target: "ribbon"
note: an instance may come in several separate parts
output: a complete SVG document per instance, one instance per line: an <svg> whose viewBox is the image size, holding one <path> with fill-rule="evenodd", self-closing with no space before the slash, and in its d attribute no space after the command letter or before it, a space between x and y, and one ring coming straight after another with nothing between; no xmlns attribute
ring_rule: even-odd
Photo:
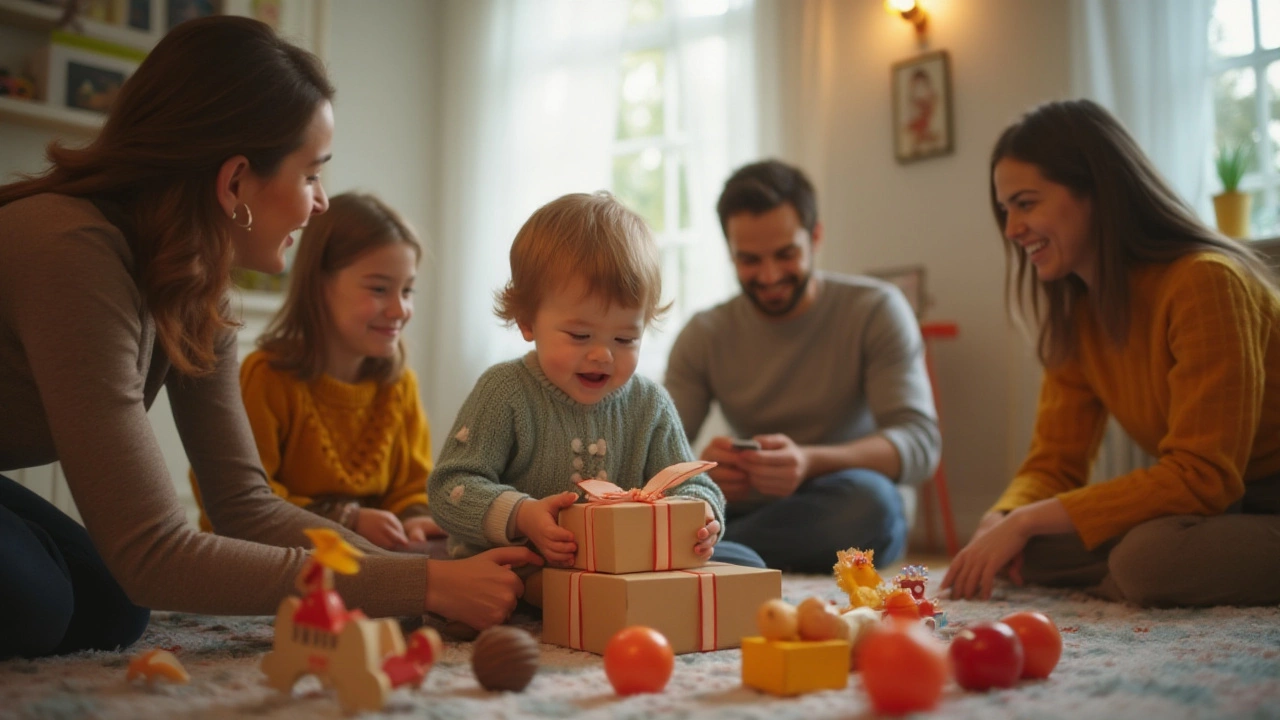
<svg viewBox="0 0 1280 720"><path fill-rule="evenodd" d="M716 575L710 572L691 570L681 570L680 572L696 576L698 583L698 607L699 613L698 632L699 650L704 651L712 651L717 649L718 628L717 595Z"/></svg>
<svg viewBox="0 0 1280 720"><path fill-rule="evenodd" d="M581 480L577 482L586 495L587 503L584 513L584 524L586 569L593 572L597 570L597 546L594 526L595 508L625 502L637 502L649 505L652 511L653 533L653 571L664 571L672 568L671 512L665 492L694 476L715 467L718 463L707 461L690 461L669 466L653 476L643 487L626 490L606 481L595 479Z"/></svg>
<svg viewBox="0 0 1280 720"><path fill-rule="evenodd" d="M569 648L583 650L583 634L582 630L583 620L581 589L581 577L584 573L580 571L571 573L569 580L569 591L568 596L569 610L568 614L569 622Z"/></svg>
<svg viewBox="0 0 1280 720"><path fill-rule="evenodd" d="M717 577L715 573L695 570L680 570L679 572L694 576L698 586L698 628L696 641L700 651L713 651L717 649L718 631L718 596ZM588 571L573 571L569 578L568 607L568 629L569 635L568 646L572 649L585 650L583 629L584 619L582 592L582 577Z"/></svg>

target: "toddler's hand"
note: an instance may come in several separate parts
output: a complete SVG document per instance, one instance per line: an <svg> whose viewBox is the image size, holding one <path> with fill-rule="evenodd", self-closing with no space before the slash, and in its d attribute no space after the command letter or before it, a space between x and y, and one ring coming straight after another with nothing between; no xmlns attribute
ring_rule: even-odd
<svg viewBox="0 0 1280 720"><path fill-rule="evenodd" d="M430 515L412 517L403 521L404 530L408 540L412 542L423 542L430 538L447 537L446 533Z"/></svg>
<svg viewBox="0 0 1280 720"><path fill-rule="evenodd" d="M399 519L392 512L371 508L359 508L355 530L359 534L380 547L387 549L394 549L406 545L408 541L404 527Z"/></svg>
<svg viewBox="0 0 1280 720"><path fill-rule="evenodd" d="M705 559L710 557L718 540L721 528L719 523L715 518L710 506L704 500L704 505L706 510L704 527L698 530L696 536L698 540L694 549L696 555Z"/></svg>
<svg viewBox="0 0 1280 720"><path fill-rule="evenodd" d="M517 530L535 544L549 565L567 567L572 565L577 548L572 532L558 525L558 515L560 510L573 504L579 496L571 490L539 500L525 500L518 505L516 524Z"/></svg>

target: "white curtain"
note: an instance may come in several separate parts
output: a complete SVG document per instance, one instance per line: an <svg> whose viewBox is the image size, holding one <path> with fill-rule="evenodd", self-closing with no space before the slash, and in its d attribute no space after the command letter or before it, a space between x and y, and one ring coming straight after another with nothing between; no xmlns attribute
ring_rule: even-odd
<svg viewBox="0 0 1280 720"><path fill-rule="evenodd" d="M1208 25L1212 11L1213 0L1075 0L1071 17L1072 95L1094 99L1118 116L1171 185L1203 217L1208 217L1206 184L1212 132L1212 106L1207 81L1208 53Z"/></svg>
<svg viewBox="0 0 1280 720"><path fill-rule="evenodd" d="M424 314L428 347L417 353L428 412L436 428L435 450L477 378L493 363L519 356L530 348L514 328L504 328L492 313L494 294L509 279L508 250L518 228L537 207L563 194L608 189L612 181L614 140L617 132L622 52L635 48L636 34L628 29L629 0L453 0L445 6L440 135L437 139L439 173L427 268L429 311ZM721 184L735 165L754 159L757 151L755 65L751 51L754 23L750 0L666 0L673 17L663 32L674 33L682 126L688 134L689 208L699 242L690 256L701 282L688 283L683 312L646 336L641 371L660 379L669 343L690 312L728 295L734 286L713 206ZM668 294L681 285L672 281Z"/></svg>

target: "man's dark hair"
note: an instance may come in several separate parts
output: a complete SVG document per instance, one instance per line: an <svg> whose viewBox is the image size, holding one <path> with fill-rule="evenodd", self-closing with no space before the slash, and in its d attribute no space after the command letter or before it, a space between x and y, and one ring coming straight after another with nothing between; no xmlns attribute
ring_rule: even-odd
<svg viewBox="0 0 1280 720"><path fill-rule="evenodd" d="M816 194L810 181L799 169L776 160L765 160L741 167L727 180L717 204L717 211L723 232L727 235L727 223L730 217L744 211L757 215L768 212L785 203L790 203L796 210L803 227L812 234L817 222Z"/></svg>

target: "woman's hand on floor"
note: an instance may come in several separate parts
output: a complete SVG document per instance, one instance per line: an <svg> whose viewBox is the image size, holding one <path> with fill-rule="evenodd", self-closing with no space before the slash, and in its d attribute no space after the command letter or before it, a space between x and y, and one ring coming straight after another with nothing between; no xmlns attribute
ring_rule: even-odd
<svg viewBox="0 0 1280 720"><path fill-rule="evenodd" d="M1063 504L1056 498L1050 498L1021 507L1006 515L988 513L983 519L973 537L953 560L941 584L941 590L950 589L952 599L989 598L996 574L1006 570L1016 583L1022 584L1022 551L1030 539L1038 535L1072 532L1075 527Z"/></svg>
<svg viewBox="0 0 1280 720"><path fill-rule="evenodd" d="M986 518L973 538L953 559L941 584L941 590L950 589L951 599L967 599L972 598L989 599L996 575L1007 567L1020 567L1018 560L1029 536L1016 514L1010 514L995 522L988 523Z"/></svg>

